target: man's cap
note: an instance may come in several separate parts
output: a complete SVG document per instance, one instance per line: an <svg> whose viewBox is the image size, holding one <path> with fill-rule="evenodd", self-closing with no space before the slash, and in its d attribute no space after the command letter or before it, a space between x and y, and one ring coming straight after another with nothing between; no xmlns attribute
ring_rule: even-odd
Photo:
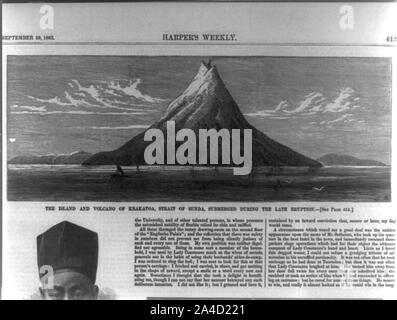
<svg viewBox="0 0 397 320"><path fill-rule="evenodd" d="M63 221L44 232L37 237L37 259L39 271L42 266L47 265L52 267L54 271L62 269L73 269L85 275L95 282L98 262L98 234L92 231L67 221Z"/></svg>

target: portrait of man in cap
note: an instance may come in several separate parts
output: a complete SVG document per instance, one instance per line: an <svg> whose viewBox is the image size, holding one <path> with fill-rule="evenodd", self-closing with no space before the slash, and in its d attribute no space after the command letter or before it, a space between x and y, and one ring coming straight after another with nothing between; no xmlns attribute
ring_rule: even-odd
<svg viewBox="0 0 397 320"><path fill-rule="evenodd" d="M64 221L55 225L37 237L37 259L41 284L40 290L41 298L47 300L95 300L98 296L98 287L96 284L96 277L98 261L98 234L92 231L67 221Z"/></svg>

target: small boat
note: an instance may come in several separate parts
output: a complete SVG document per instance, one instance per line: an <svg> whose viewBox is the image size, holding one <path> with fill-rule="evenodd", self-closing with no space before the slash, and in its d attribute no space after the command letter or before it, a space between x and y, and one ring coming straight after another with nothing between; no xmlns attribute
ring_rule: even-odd
<svg viewBox="0 0 397 320"><path fill-rule="evenodd" d="M113 160L112 161L116 166L116 172L111 174L110 175L111 179L123 179L128 177L129 176L125 174L120 165Z"/></svg>

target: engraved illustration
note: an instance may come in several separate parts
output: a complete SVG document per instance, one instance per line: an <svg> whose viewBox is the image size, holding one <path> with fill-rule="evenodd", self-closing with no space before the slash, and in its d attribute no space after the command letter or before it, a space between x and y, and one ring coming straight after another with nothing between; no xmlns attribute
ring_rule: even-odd
<svg viewBox="0 0 397 320"><path fill-rule="evenodd" d="M8 199L12 201L41 200L100 201L366 201L390 202L391 124L391 61L387 58L263 57L67 56L10 56L7 63L8 85L7 115Z"/></svg>

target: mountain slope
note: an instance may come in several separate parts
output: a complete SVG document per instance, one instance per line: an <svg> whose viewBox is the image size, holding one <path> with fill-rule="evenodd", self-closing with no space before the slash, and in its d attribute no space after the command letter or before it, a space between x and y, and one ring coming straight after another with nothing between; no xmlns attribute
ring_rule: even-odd
<svg viewBox="0 0 397 320"><path fill-rule="evenodd" d="M316 160L318 161L325 165L335 165L356 166L387 166L383 163L378 161L373 160L361 159L356 158L352 156L346 155L342 155L334 154L330 153L319 158Z"/></svg>
<svg viewBox="0 0 397 320"><path fill-rule="evenodd" d="M166 121L175 121L176 130L188 127L197 133L199 129L242 129L252 129L252 158L254 166L300 166L321 167L320 163L301 154L271 139L248 123L234 100L227 89L218 72L216 67L202 62L197 74L185 91L170 104L163 116L150 127L161 129L166 137ZM134 137L121 147L113 151L97 153L85 161L83 165L94 165L113 164L112 160L123 165L144 164L144 149L152 142L144 142L144 132Z"/></svg>

